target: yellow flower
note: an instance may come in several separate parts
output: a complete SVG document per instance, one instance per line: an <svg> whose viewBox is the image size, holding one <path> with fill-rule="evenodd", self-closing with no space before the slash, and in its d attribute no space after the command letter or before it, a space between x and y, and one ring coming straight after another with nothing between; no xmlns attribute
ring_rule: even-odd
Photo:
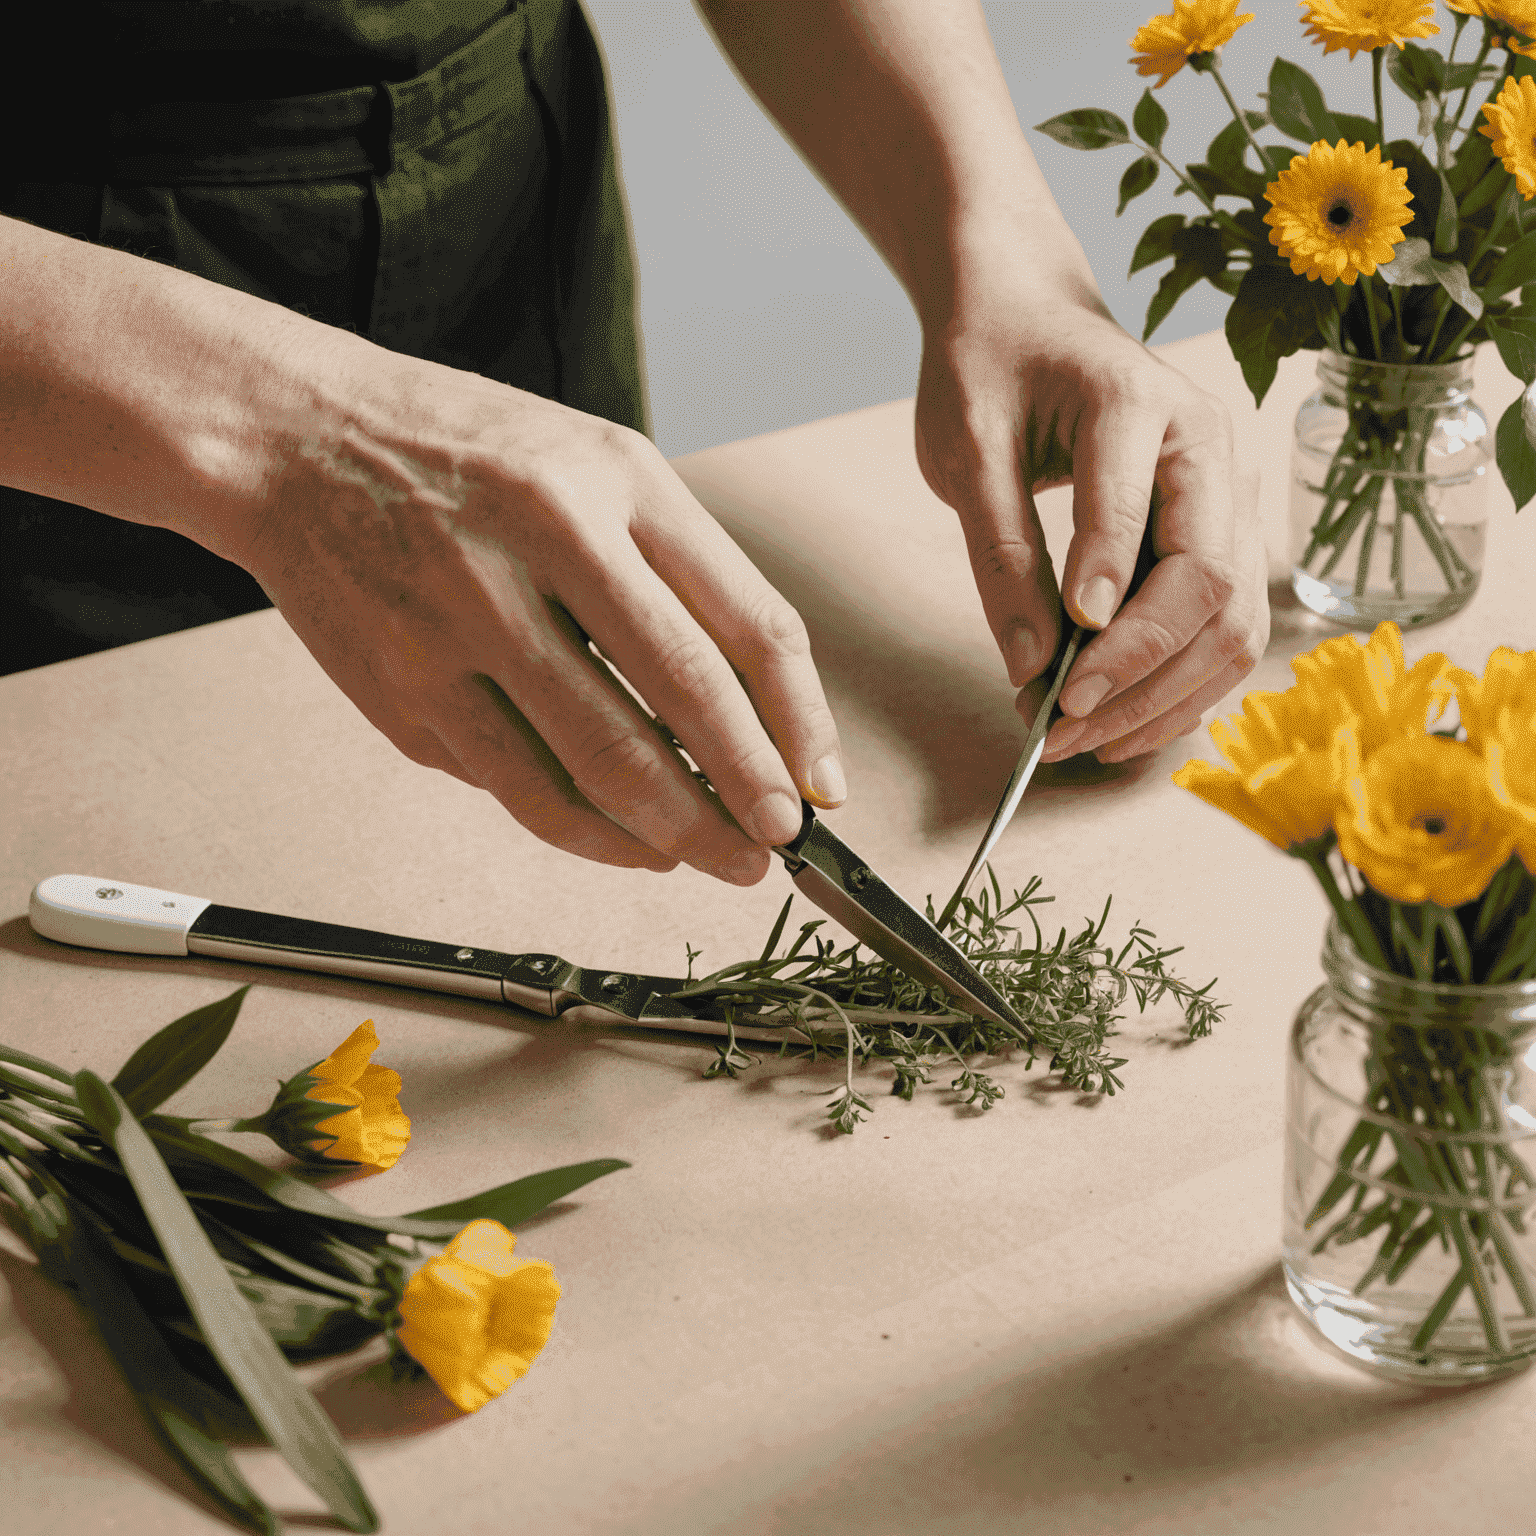
<svg viewBox="0 0 1536 1536"><path fill-rule="evenodd" d="M1350 146L1341 138L1335 147L1319 140L1306 156L1297 155L1264 194L1272 206L1263 221L1272 226L1270 239L1297 275L1330 283L1341 279L1352 286L1360 272L1370 277L1378 264L1392 260L1394 244L1405 238L1400 227L1412 221L1406 169L1381 161L1379 145L1366 152L1363 142Z"/></svg>
<svg viewBox="0 0 1536 1536"><path fill-rule="evenodd" d="M399 1308L402 1322L396 1333L399 1342L461 1410L473 1413L525 1374L549 1338L561 1289L548 1262L514 1260L515 1236L498 1222L481 1219L465 1226L439 1255L430 1258L408 1279Z"/></svg>
<svg viewBox="0 0 1536 1536"><path fill-rule="evenodd" d="M1193 758L1174 773L1172 781L1240 821L1285 851L1322 835L1330 829L1345 784L1359 767L1359 739L1353 721L1341 720L1309 687L1297 686L1283 692L1257 691L1243 698L1243 717L1211 725L1212 738L1231 767L1230 771Z"/></svg>
<svg viewBox="0 0 1536 1536"><path fill-rule="evenodd" d="M1347 46L1352 60L1361 51L1370 51L1392 44L1402 45L1405 40L1436 35L1440 29L1425 19L1433 10L1433 0L1297 0L1309 13L1304 23L1312 41L1324 43L1325 54Z"/></svg>
<svg viewBox="0 0 1536 1536"><path fill-rule="evenodd" d="M1520 725L1536 716L1536 651L1518 653L1500 646L1490 656L1480 680L1458 668L1450 669L1459 709L1461 723L1466 730L1468 744L1478 753L1486 753L1486 743L1497 729L1501 715L1510 714Z"/></svg>
<svg viewBox="0 0 1536 1536"><path fill-rule="evenodd" d="M1254 20L1254 13L1236 14L1237 0L1175 0L1172 14L1153 17L1138 30L1129 45L1138 52L1131 61L1141 76L1158 75L1157 87L1164 86L1191 56L1214 51L1229 42L1238 27Z"/></svg>
<svg viewBox="0 0 1536 1536"><path fill-rule="evenodd" d="M1399 628L1390 622L1379 624L1366 645L1347 635L1327 640L1291 661L1296 678L1341 719L1356 721L1362 759L1366 759L1391 740L1404 736L1421 736L1439 719L1456 690L1453 667L1442 653L1428 653L1410 670L1406 669Z"/></svg>
<svg viewBox="0 0 1536 1536"><path fill-rule="evenodd" d="M1341 853L1383 897L1403 903L1433 902L1450 909L1476 899L1510 856L1515 844L1513 820L1490 791L1482 759L1465 743L1428 735L1397 740L1380 749L1348 783L1336 825Z"/></svg>
<svg viewBox="0 0 1536 1536"><path fill-rule="evenodd" d="M1526 200L1536 194L1536 121L1536 82L1528 77L1509 78L1494 102L1485 104L1482 110L1491 120L1478 131L1492 140L1494 154L1501 159L1506 170L1514 176L1517 188Z"/></svg>
<svg viewBox="0 0 1536 1536"><path fill-rule="evenodd" d="M310 1100L347 1106L341 1112L315 1124L314 1130L337 1138L331 1143L313 1142L313 1149L327 1158L386 1170L394 1165L410 1140L410 1122L398 1103L401 1079L395 1071L368 1062L379 1042L372 1020L365 1021L327 1058L310 1068L307 1075L314 1080L304 1094Z"/></svg>
<svg viewBox="0 0 1536 1536"><path fill-rule="evenodd" d="M1506 709L1499 717L1497 728L1486 740L1484 758L1490 792L1509 818L1514 831L1515 846L1527 871L1536 873L1536 716L1528 711L1517 713Z"/></svg>

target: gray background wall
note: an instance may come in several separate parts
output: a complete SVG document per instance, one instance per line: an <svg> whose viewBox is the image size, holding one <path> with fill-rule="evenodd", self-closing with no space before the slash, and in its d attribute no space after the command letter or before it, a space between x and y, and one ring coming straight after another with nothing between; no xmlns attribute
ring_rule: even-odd
<svg viewBox="0 0 1536 1536"><path fill-rule="evenodd" d="M919 352L919 329L900 287L836 202L741 85L688 0L584 0L607 52L641 275L641 301L655 438L670 456L914 393ZM1073 107L1100 106L1129 119L1145 83L1128 63L1130 36L1167 0L986 0L984 9L1018 114L1026 128ZM1190 196L1174 199L1168 175L1115 219L1116 188L1133 150L1071 151L1031 132L1027 138L1059 203L1087 252L1106 300L1119 321L1138 336L1161 270L1125 276L1136 241L1151 219L1169 211L1194 211ZM1224 53L1223 72L1240 102L1252 106L1277 52L1311 71L1340 110L1370 112L1369 56L1325 55L1305 37L1293 0L1244 0L1257 20L1240 29ZM1230 116L1212 81L1185 68L1158 95L1173 120L1164 147L1176 164L1196 160ZM1221 326L1227 300L1204 283L1183 298L1153 340L1170 340ZM1411 131L1412 116L1390 83L1388 136ZM761 0L766 4L808 4L812 0Z"/></svg>

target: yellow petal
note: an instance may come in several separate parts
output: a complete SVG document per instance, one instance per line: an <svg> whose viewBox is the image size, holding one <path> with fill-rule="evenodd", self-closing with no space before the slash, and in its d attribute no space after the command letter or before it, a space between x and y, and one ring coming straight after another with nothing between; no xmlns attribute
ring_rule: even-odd
<svg viewBox="0 0 1536 1536"><path fill-rule="evenodd" d="M352 1084L360 1077L379 1041L372 1020L366 1020L324 1060L310 1069L310 1073L324 1082ZM312 1098L324 1098L325 1094L311 1091L308 1096Z"/></svg>

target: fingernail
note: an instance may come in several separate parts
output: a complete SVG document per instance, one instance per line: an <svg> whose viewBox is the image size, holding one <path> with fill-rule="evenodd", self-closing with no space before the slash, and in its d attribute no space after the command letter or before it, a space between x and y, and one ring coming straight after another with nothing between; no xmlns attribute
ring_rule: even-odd
<svg viewBox="0 0 1536 1536"><path fill-rule="evenodd" d="M1013 628L1005 643L1004 657L1011 686L1021 688L1038 673L1041 663L1041 644L1034 632L1028 625L1020 623Z"/></svg>
<svg viewBox="0 0 1536 1536"><path fill-rule="evenodd" d="M1111 580L1104 576L1098 576L1085 583L1079 590L1078 603L1079 610L1091 624L1101 629L1107 626L1114 614L1115 602L1115 587Z"/></svg>
<svg viewBox="0 0 1536 1536"><path fill-rule="evenodd" d="M1047 739L1041 761L1054 761L1066 756L1072 755L1074 743L1082 737L1087 728L1081 724L1063 724L1052 730Z"/></svg>
<svg viewBox="0 0 1536 1536"><path fill-rule="evenodd" d="M810 775L810 793L808 797L825 807L832 807L841 804L847 797L846 780L842 766L837 756L828 753L817 762Z"/></svg>
<svg viewBox="0 0 1536 1536"><path fill-rule="evenodd" d="M799 832L802 820L802 811L799 803L783 791L775 790L762 798L748 815L743 828L755 842L766 847L787 843Z"/></svg>
<svg viewBox="0 0 1536 1536"><path fill-rule="evenodd" d="M1060 698L1063 712L1080 718L1089 715L1110 690L1112 685L1109 679L1100 675L1093 675L1072 684Z"/></svg>

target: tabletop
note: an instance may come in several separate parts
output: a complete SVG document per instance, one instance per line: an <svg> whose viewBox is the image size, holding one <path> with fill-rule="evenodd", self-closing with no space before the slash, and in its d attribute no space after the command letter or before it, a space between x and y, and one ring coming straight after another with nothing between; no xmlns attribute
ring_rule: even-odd
<svg viewBox="0 0 1536 1536"><path fill-rule="evenodd" d="M504 950L552 950L580 963L681 975L690 943L707 969L757 955L790 886L780 866L748 891L681 869L665 877L586 864L535 841L486 796L402 757L356 712L271 611L0 679L0 1016L9 1042L110 1076L142 1038L177 1015L253 983L230 1044L169 1108L211 1116L256 1112L272 1089L371 1017L414 1129L399 1166L339 1190L367 1211L408 1211L554 1165L612 1155L630 1163L522 1228L518 1255L552 1261L564 1290L551 1343L524 1379L478 1415L460 1416L431 1387L391 1390L365 1360L309 1368L391 1532L541 1530L576 1536L976 1533L1434 1533L1519 1526L1536 1415L1536 1374L1448 1393L1376 1381L1313 1343L1286 1298L1278 1264L1284 1041L1296 1009L1317 984L1326 905L1305 868L1169 782L1189 755L1217 756L1204 731L1129 766L1043 766L993 860L1004 889L1041 877L1048 931L1076 931L1112 897L1107 936L1122 942L1136 919L1181 952L1170 965L1227 1004L1213 1036L1187 1044L1176 1004L1129 1013L1115 1042L1126 1089L1112 1098L1066 1090L1038 1063L1000 1066L1006 1097L981 1115L940 1087L889 1098L890 1068L860 1074L875 1113L850 1136L828 1135L824 1108L840 1067L772 1058L735 1080L704 1080L713 1046L644 1040L423 992L200 958L130 957L72 949L33 936L25 916L31 886L64 871L144 883L235 905ZM850 798L827 822L910 899L944 901L974 847L1026 732L982 615L955 517L927 491L915 464L909 400L680 458L681 475L805 618L849 761ZM0 1531L182 1535L225 1530L157 1446L80 1311L0 1225ZM1273 639L1259 669L1206 718L1236 711L1244 691L1290 685L1289 659L1335 631L1288 600L1285 518L1290 419L1313 381L1314 355L1291 357L1258 412L1219 334L1158 349L1230 404L1240 447L1259 461L1272 579ZM1479 670L1493 646L1536 647L1536 509L1519 516L1496 481L1484 584L1462 615L1404 640L1410 660L1432 649ZM270 1451L236 1452L254 1487L296 1524L314 1527L316 1502ZM1493 421L1519 388L1485 347L1476 396ZM1040 498L1058 569L1072 531L1068 492Z"/></svg>

